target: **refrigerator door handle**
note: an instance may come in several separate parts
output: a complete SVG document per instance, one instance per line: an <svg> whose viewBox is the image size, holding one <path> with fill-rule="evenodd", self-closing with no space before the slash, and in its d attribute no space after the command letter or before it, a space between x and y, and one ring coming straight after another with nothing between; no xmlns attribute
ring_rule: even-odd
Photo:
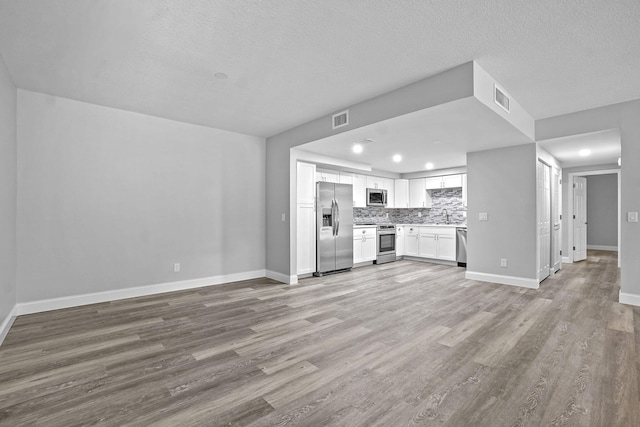
<svg viewBox="0 0 640 427"><path fill-rule="evenodd" d="M339 233L340 221L340 216L339 205L336 199L335 203L336 213L335 222L336 226L335 233L336 237Z"/></svg>
<svg viewBox="0 0 640 427"><path fill-rule="evenodd" d="M335 236L336 234L336 227L335 222L336 218L335 207L335 200L332 200L331 210L332 224L332 236Z"/></svg>

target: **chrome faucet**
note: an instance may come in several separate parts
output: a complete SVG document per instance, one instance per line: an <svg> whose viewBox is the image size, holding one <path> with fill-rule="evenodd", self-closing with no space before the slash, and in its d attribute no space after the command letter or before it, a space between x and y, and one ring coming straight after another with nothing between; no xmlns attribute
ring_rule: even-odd
<svg viewBox="0 0 640 427"><path fill-rule="evenodd" d="M443 209L442 212L445 217L445 224L449 224L449 215L446 209Z"/></svg>

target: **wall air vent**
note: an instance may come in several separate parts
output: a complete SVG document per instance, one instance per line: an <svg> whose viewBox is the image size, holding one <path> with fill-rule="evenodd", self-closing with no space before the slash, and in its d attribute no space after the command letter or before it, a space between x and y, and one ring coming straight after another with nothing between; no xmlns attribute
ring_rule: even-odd
<svg viewBox="0 0 640 427"><path fill-rule="evenodd" d="M509 107L510 100L508 96L502 90L497 87L497 85L494 85L494 99L495 103L502 107L505 111L509 113L510 111L510 105Z"/></svg>
<svg viewBox="0 0 640 427"><path fill-rule="evenodd" d="M348 110L346 110L332 116L332 128L335 129L345 126L349 124L348 115L349 114Z"/></svg>

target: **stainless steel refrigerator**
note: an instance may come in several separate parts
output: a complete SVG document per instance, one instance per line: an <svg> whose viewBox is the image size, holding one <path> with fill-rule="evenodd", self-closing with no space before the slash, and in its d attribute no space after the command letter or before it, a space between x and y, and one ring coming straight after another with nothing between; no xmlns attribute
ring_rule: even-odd
<svg viewBox="0 0 640 427"><path fill-rule="evenodd" d="M317 258L315 275L319 276L328 273L351 269L353 265L353 185L324 182L318 182L316 186L317 204L317 227L316 250Z"/></svg>

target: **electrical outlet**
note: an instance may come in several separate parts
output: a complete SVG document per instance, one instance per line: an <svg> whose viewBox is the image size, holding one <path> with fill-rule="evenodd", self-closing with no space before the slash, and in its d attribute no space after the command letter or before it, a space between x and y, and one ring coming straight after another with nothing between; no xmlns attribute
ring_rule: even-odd
<svg viewBox="0 0 640 427"><path fill-rule="evenodd" d="M638 222L638 212L628 212L628 222Z"/></svg>
<svg viewBox="0 0 640 427"><path fill-rule="evenodd" d="M282 222L285 222L286 220L286 215L287 214L283 213L282 212L281 217Z"/></svg>
<svg viewBox="0 0 640 427"><path fill-rule="evenodd" d="M180 272L181 267L180 263L175 263L174 266L174 272Z"/></svg>
<svg viewBox="0 0 640 427"><path fill-rule="evenodd" d="M386 213L386 218L389 218L389 213Z"/></svg>
<svg viewBox="0 0 640 427"><path fill-rule="evenodd" d="M422 212L418 212L417 216L418 214L418 217L422 217Z"/></svg>
<svg viewBox="0 0 640 427"><path fill-rule="evenodd" d="M479 212L479 220L482 221L488 221L488 213L481 212L480 214Z"/></svg>
<svg viewBox="0 0 640 427"><path fill-rule="evenodd" d="M502 268L506 268L507 266L507 259L501 259L500 261L500 265Z"/></svg>

